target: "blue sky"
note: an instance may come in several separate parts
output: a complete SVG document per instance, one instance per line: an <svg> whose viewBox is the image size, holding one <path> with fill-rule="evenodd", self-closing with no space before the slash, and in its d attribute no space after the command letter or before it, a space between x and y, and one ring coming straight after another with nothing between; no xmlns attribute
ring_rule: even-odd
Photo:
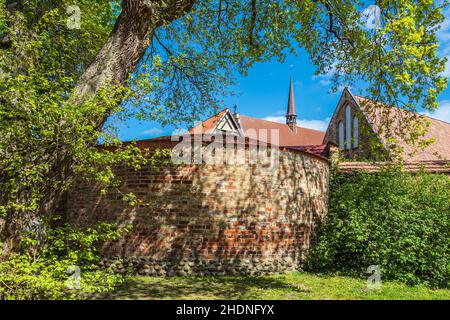
<svg viewBox="0 0 450 320"><path fill-rule="evenodd" d="M284 115L286 111L289 85L290 65L293 65L294 86L297 111L297 123L301 126L325 131L329 120L332 115L340 96L341 91L330 93L330 82L328 76L314 76L315 67L310 62L306 53L301 51L298 57L288 56L284 63L270 62L256 64L249 72L247 77L239 77L237 85L232 89L238 95L230 97L225 97L223 107L232 107L237 104L238 113L269 120L284 122ZM119 139L124 140L140 140L165 135L170 135L173 131L174 127L163 127L154 122L140 122L135 119L131 119L119 125ZM450 77L450 8L444 12L446 18L438 35L440 45L439 52L441 56L449 58L446 67L445 75ZM434 114L426 114L450 123L450 88L448 88L439 96L439 108ZM359 93L357 87L351 89L355 94ZM200 118L205 119L210 115L205 114Z"/></svg>

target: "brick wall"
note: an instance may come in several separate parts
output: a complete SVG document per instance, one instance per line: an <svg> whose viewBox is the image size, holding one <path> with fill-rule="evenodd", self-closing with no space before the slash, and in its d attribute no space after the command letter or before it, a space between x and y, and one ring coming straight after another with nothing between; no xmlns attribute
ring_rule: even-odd
<svg viewBox="0 0 450 320"><path fill-rule="evenodd" d="M132 225L132 231L119 241L105 244L102 249L105 265L118 258L124 258L139 274L156 275L219 274L259 274L289 271L299 269L304 261L318 225L327 214L328 181L329 167L328 161L306 153L285 150L280 153L279 166L272 174L265 174L260 165L184 165L155 168L147 167L139 171L124 167L117 168L116 173L123 183L119 191L123 193L133 192L144 202L132 208L123 202L121 194L111 189L107 195L101 196L98 186L89 182L79 184L67 197L67 216L70 223L77 225L91 225L100 220Z"/></svg>

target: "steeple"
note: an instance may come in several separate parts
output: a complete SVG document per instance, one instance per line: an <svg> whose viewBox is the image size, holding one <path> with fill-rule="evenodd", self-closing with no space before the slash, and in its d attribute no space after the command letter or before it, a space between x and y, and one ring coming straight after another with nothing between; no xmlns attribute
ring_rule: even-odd
<svg viewBox="0 0 450 320"><path fill-rule="evenodd" d="M292 72L292 65L291 67L290 86L289 90L288 105L286 117L286 123L293 132L296 132L297 128L296 120L297 116L296 113L296 109L294 95L294 90Z"/></svg>

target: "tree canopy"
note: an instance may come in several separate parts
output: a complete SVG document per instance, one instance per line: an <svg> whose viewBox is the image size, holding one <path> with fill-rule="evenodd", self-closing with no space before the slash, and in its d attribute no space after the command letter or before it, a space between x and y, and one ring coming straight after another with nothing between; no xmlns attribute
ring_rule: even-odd
<svg viewBox="0 0 450 320"><path fill-rule="evenodd" d="M347 0L306 0L298 1L266 0L154 0L128 0L118 1L96 0L0 0L0 214L2 218L2 241L13 238L27 221L55 213L61 194L70 187L76 177L87 175L108 184L113 180L111 164L126 161L138 167L144 160L132 145L117 152L100 152L96 145L100 138L107 144L119 143L103 126L111 115L157 120L163 124L195 120L207 111L218 107L237 75L244 75L254 63L274 59L281 61L298 47L305 49L320 73L333 72L335 90L340 83L364 83L367 95L377 101L410 110L433 110L437 107L436 98L446 85L446 80L441 76L446 60L438 57L436 33L443 19L441 11L448 1L438 4L434 0L376 1L381 14L376 28L368 28L361 13L370 3ZM72 6L78 6L80 15L80 28L69 28L68 21L79 11L67 10Z"/></svg>

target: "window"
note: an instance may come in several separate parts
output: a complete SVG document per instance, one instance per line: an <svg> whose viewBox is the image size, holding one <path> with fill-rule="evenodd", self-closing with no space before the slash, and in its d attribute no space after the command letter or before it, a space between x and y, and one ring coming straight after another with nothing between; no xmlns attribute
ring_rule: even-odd
<svg viewBox="0 0 450 320"><path fill-rule="evenodd" d="M346 142L345 144L347 149L351 149L351 132L352 134L351 127L351 110L350 106L347 106L346 109L346 120L345 118L346 126Z"/></svg>
<svg viewBox="0 0 450 320"><path fill-rule="evenodd" d="M338 125L338 138L339 150L344 150L345 146L344 145L344 126L343 121L340 121Z"/></svg>
<svg viewBox="0 0 450 320"><path fill-rule="evenodd" d="M353 119L353 148L358 148L359 144L359 131L358 124L359 126L358 120L359 119L355 116Z"/></svg>

